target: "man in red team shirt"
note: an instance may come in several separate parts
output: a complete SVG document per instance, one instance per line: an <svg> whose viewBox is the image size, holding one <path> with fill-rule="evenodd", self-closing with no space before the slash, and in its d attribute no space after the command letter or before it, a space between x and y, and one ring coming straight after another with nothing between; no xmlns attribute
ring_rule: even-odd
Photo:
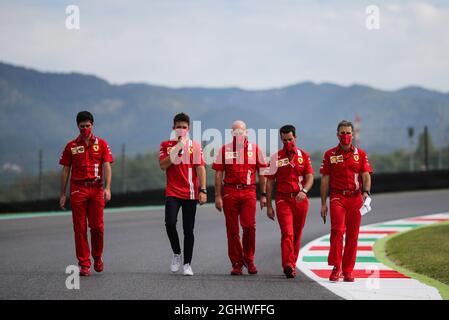
<svg viewBox="0 0 449 320"><path fill-rule="evenodd" d="M337 128L337 136L340 142L338 146L325 152L320 171L322 176L321 185L321 215L325 223L328 210L327 203L327 198L330 187L330 204L331 226L330 249L328 259L328 264L334 267L329 280L337 283L343 271L344 282L354 282L352 274L356 259L359 229L361 222L360 208L365 200L370 194L372 169L366 153L352 144L353 136L353 123L346 121L341 121ZM345 233L345 243L343 251L343 237Z"/></svg>
<svg viewBox="0 0 449 320"><path fill-rule="evenodd" d="M258 270L254 262L256 238L256 173L259 173L259 180L261 192L260 205L262 209L266 204L266 195L265 191L266 179L260 173L259 169L267 167L263 154L257 145L248 142L246 124L240 120L234 122L232 128L233 142L222 146L212 167L215 171L215 204L217 209L224 212L226 223L228 246L228 253L232 266L231 275L241 275L243 265L247 268L249 274L257 274ZM240 238L239 218L243 231L242 242ZM224 180L223 195L222 190L223 175Z"/></svg>
<svg viewBox="0 0 449 320"><path fill-rule="evenodd" d="M112 172L110 167L113 160L112 154L106 141L93 135L92 130L94 120L92 114L87 111L78 112L76 120L81 134L66 145L59 162L63 166L61 177L60 207L65 211L66 197L66 190L68 179L71 172L70 189L70 198L75 237L76 256L79 262L81 276L89 276L91 263L90 256L90 250L87 235L87 224L90 228L91 236L92 256L94 260L94 270L102 273L104 266L102 258L104 238L104 204L112 198L110 189ZM103 170L104 174L104 190L103 187Z"/></svg>
<svg viewBox="0 0 449 320"><path fill-rule="evenodd" d="M275 212L271 202L274 183L276 180L276 211L281 231L282 268L287 278L294 278L296 275L296 263L298 258L300 247L300 241L308 210L308 202L307 193L311 188L313 184L313 170L309 155L303 150L296 146L296 128L291 125L287 125L280 128L280 134L284 147L271 157L270 168L267 176L268 180L267 185L267 216L274 221Z"/></svg>
<svg viewBox="0 0 449 320"><path fill-rule="evenodd" d="M166 172L166 192L165 219L166 229L174 255L172 260L171 271L176 273L179 269L181 264L181 251L176 226L179 209L182 208L182 213L184 237L184 275L189 276L193 276L193 272L191 266L194 242L194 229L196 210L198 200L201 206L207 202L206 173L202 149L199 143L188 138L188 133L190 125L190 119L188 115L184 113L175 115L173 123L173 130L175 130L175 139L162 142L160 146L160 153L159 158L160 168Z"/></svg>

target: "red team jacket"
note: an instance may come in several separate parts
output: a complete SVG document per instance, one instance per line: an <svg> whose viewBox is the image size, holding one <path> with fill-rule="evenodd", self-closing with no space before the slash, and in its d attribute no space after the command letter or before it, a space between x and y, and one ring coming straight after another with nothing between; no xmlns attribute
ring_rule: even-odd
<svg viewBox="0 0 449 320"><path fill-rule="evenodd" d="M270 168L269 174L265 175L269 179L276 179L276 194L285 194L298 193L303 189L305 178L307 174L313 174L313 170L310 157L305 151L299 148L296 148L294 156L290 161L287 153L283 148L271 157Z"/></svg>
<svg viewBox="0 0 449 320"><path fill-rule="evenodd" d="M86 181L97 180L101 181L103 173L102 164L106 162L113 163L113 157L109 146L106 141L92 134L89 146L87 146L83 138L79 136L67 144L61 156L59 163L64 166L71 166L71 181Z"/></svg>
<svg viewBox="0 0 449 320"><path fill-rule="evenodd" d="M246 141L243 147L237 148L236 147L233 142L224 145L219 149L217 157L212 166L212 169L219 171L225 171L224 183L234 185L256 185L256 174L259 169L269 166L265 162L263 154L260 148L255 144L250 143Z"/></svg>
<svg viewBox="0 0 449 320"><path fill-rule="evenodd" d="M356 191L361 190L362 182L361 174L364 172L372 173L372 169L365 151L359 148L352 146L348 152L344 152L339 145L325 152L320 171L321 175L330 175L330 191Z"/></svg>
<svg viewBox="0 0 449 320"><path fill-rule="evenodd" d="M182 199L198 200L198 191L199 183L196 168L205 165L203 153L201 145L195 141L189 140L178 156L178 162L171 165L166 171L166 197L174 197ZM159 160L162 160L169 156L170 152L179 141L174 140L161 142L160 147Z"/></svg>

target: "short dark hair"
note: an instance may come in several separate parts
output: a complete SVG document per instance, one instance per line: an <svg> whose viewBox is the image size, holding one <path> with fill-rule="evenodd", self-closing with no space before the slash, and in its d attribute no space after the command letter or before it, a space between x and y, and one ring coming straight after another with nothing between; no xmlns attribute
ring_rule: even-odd
<svg viewBox="0 0 449 320"><path fill-rule="evenodd" d="M280 134L287 134L291 132L294 134L292 135L296 137L296 128L292 125L286 125L282 126L279 130Z"/></svg>
<svg viewBox="0 0 449 320"><path fill-rule="evenodd" d="M352 129L352 131L354 131L354 127L352 123L352 122L346 120L342 120L341 123L340 121L337 127L337 133L341 127L351 127Z"/></svg>
<svg viewBox="0 0 449 320"><path fill-rule="evenodd" d="M76 119L78 126L80 122L86 121L90 121L92 125L94 123L94 119L92 114L88 111L82 111L78 113Z"/></svg>
<svg viewBox="0 0 449 320"><path fill-rule="evenodd" d="M174 127L178 122L187 122L189 125L190 127L190 119L188 115L182 112L183 113L180 113L176 114L173 120Z"/></svg>

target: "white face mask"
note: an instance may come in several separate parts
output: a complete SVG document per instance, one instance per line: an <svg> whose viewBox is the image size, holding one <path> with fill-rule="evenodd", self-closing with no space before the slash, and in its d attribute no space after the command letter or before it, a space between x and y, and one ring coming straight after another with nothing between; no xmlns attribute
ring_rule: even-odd
<svg viewBox="0 0 449 320"><path fill-rule="evenodd" d="M189 133L187 129L174 129L174 135L176 140L180 140L178 139L183 138L185 137L189 138Z"/></svg>

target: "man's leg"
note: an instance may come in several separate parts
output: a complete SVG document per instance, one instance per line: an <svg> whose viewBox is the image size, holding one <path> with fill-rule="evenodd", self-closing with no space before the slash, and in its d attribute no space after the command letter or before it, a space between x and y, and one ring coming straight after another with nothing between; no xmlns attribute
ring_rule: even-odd
<svg viewBox="0 0 449 320"><path fill-rule="evenodd" d="M165 207L165 221L166 231L174 254L181 254L179 239L176 227L177 221L177 216L179 211L180 205L179 200L173 197L167 197Z"/></svg>
<svg viewBox="0 0 449 320"><path fill-rule="evenodd" d="M87 235L87 202L88 197L87 190L83 187L71 186L71 193L70 197L72 212L72 216L74 231L75 241L76 255L80 266L90 268L91 263L90 258L90 250Z"/></svg>
<svg viewBox="0 0 449 320"><path fill-rule="evenodd" d="M228 246L228 256L233 266L238 265L240 268L243 264L243 251L241 242L240 238L239 221L240 200L236 198L235 191L225 188L223 198L223 209L225 218Z"/></svg>
<svg viewBox="0 0 449 320"><path fill-rule="evenodd" d="M256 245L256 192L252 190L245 191L245 196L241 199L240 225L241 224L243 231L242 241L243 249L243 257L244 261L248 266L254 263L254 257Z"/></svg>
<svg viewBox="0 0 449 320"><path fill-rule="evenodd" d="M94 259L98 259L102 257L103 252L104 240L104 209L105 203L103 194L103 190L100 188L92 188L88 191L92 194L88 202L87 208L87 212L88 222L91 234L91 241L92 255Z"/></svg>
<svg viewBox="0 0 449 320"><path fill-rule="evenodd" d="M345 218L346 231L344 253L343 257L342 270L345 273L350 273L353 271L356 260L359 230L361 222L361 218L360 209L363 203L362 197L360 196L351 198L347 198L345 202L347 210L346 211L346 220Z"/></svg>
<svg viewBox="0 0 449 320"><path fill-rule="evenodd" d="M343 199L339 197L331 197L330 202L331 231L330 240L330 249L328 259L328 264L334 266L340 267L342 262L343 238L345 231L345 220L346 210L343 203Z"/></svg>
<svg viewBox="0 0 449 320"><path fill-rule="evenodd" d="M293 221L294 243L294 258L293 256L294 264L294 268L296 268L296 263L298 259L301 243L301 239L302 233L306 220L308 209L309 204L307 198L301 202L296 202L295 207L293 214Z"/></svg>
<svg viewBox="0 0 449 320"><path fill-rule="evenodd" d="M293 241L294 237L293 230L293 214L292 209L290 205L290 199L276 199L276 213L280 227L281 231L281 248L282 264L282 268L290 267L293 268L293 260L294 250Z"/></svg>
<svg viewBox="0 0 449 320"><path fill-rule="evenodd" d="M192 259L194 243L194 230L195 218L197 206L197 200L182 200L183 229L184 237L184 264L190 264Z"/></svg>

